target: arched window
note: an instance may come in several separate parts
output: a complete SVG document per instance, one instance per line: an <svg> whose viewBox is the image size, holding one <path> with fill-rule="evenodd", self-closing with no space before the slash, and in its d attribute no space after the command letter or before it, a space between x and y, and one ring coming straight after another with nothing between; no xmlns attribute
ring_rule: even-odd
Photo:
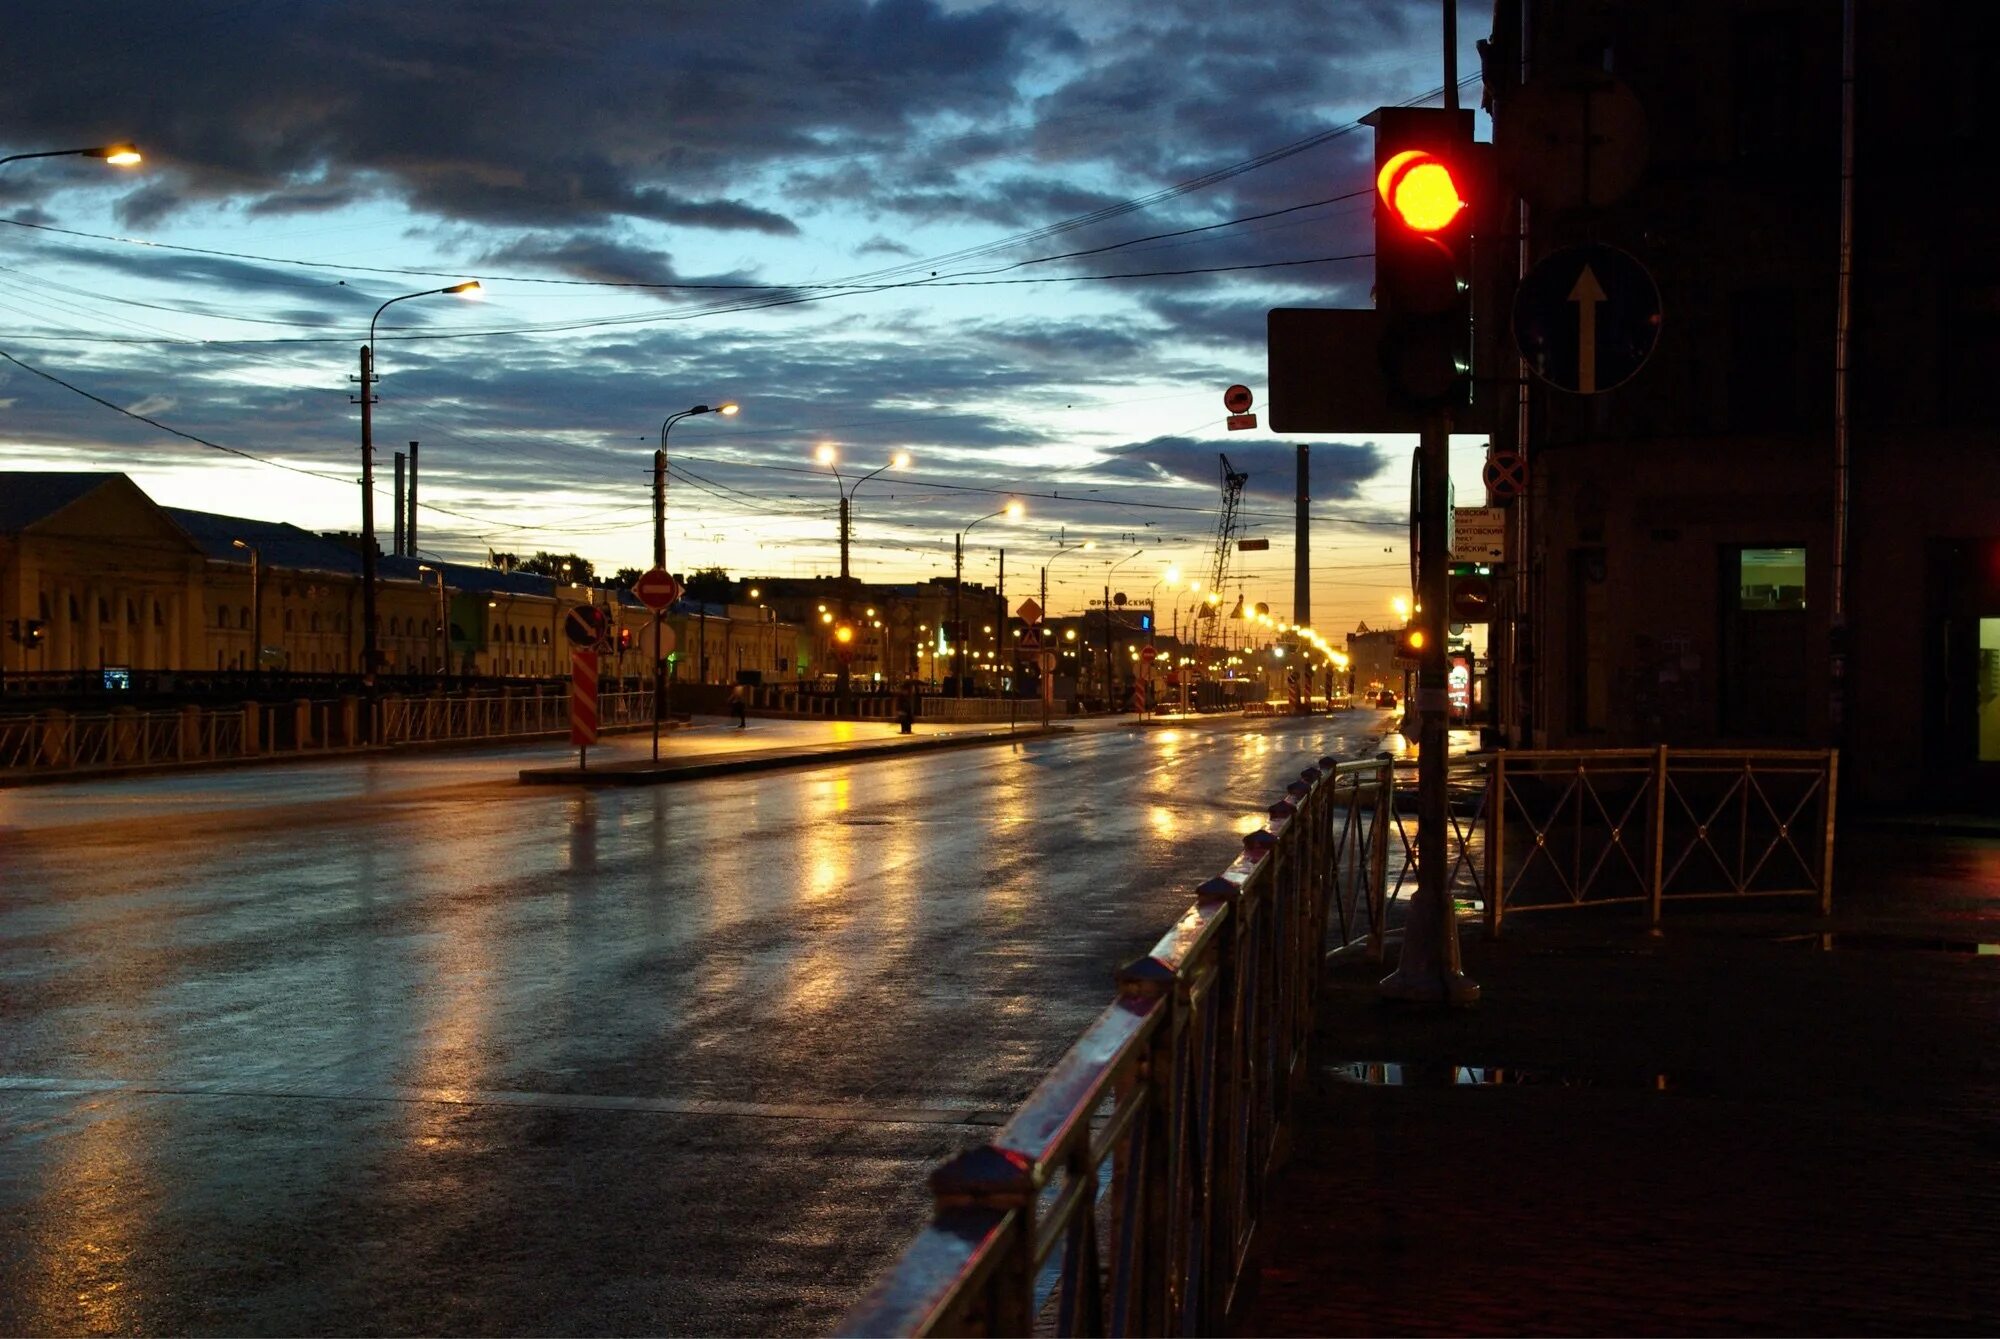
<svg viewBox="0 0 2000 1339"><path fill-rule="evenodd" d="M154 601L152 608L154 626L159 627L164 627L164 605ZM44 607L44 616L48 612Z"/></svg>
<svg viewBox="0 0 2000 1339"><path fill-rule="evenodd" d="M251 612L248 606L241 606L239 612L239 627L243 630L247 630L251 628Z"/></svg>
<svg viewBox="0 0 2000 1339"><path fill-rule="evenodd" d="M81 621L78 598L73 592L67 595L67 604L69 621L74 624Z"/></svg>
<svg viewBox="0 0 2000 1339"><path fill-rule="evenodd" d="M126 602L126 619L128 626L136 626L139 621L135 602L128 598Z"/></svg>
<svg viewBox="0 0 2000 1339"><path fill-rule="evenodd" d="M111 613L108 598L100 596L97 601L98 611L98 623L107 624L111 622Z"/></svg>
<svg viewBox="0 0 2000 1339"><path fill-rule="evenodd" d="M317 634L321 629L321 617L316 611L310 615L310 631Z"/></svg>
<svg viewBox="0 0 2000 1339"><path fill-rule="evenodd" d="M283 614L283 627L286 632L292 632L294 624L293 611L287 608Z"/></svg>
<svg viewBox="0 0 2000 1339"><path fill-rule="evenodd" d="M228 629L230 622L228 607L218 607L216 611L218 627Z"/></svg>

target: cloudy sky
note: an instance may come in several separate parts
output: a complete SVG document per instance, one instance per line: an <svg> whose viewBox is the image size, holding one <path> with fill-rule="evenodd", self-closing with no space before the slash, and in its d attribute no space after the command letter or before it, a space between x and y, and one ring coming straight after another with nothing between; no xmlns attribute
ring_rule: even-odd
<svg viewBox="0 0 2000 1339"><path fill-rule="evenodd" d="M1004 543L1010 590L1026 590L1063 541L1098 541L1049 568L1058 612L1113 584L1140 599L1169 562L1205 575L1213 563L1222 452L1250 477L1240 524L1270 551L1233 554L1230 590L1290 611L1294 445L1312 446L1314 623L1331 633L1382 621L1407 580L1408 440L1226 432L1223 389L1241 381L1264 403L1264 313L1272 306L1367 306L1371 278L1367 110L1435 96L1442 82L1438 0L747 0L638 3L30 0L13 8L0 58L0 156L131 139L147 156L136 170L65 157L0 166L0 394L3 468L124 469L162 502L331 529L359 527L357 354L379 303L476 277L484 298L424 297L390 307L378 325L377 483L386 545L390 452L422 442L425 552L477 561L489 551L577 550L608 570L650 560L650 461L664 417L700 402L740 401L740 416L683 419L671 432L670 566L785 575L836 571L838 483L813 454L833 442L848 482L907 450L911 468L880 473L854 493L854 573L888 581L950 574L952 533L1020 497L1024 520L985 519L968 539L968 575L988 580ZM1484 7L1464 6L1460 75L1474 74ZM1455 441L1460 497L1478 492L1479 443Z"/></svg>

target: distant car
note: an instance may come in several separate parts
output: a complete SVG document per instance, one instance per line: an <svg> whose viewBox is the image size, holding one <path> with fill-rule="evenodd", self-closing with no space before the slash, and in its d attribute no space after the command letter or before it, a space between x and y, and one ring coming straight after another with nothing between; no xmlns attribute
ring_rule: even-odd
<svg viewBox="0 0 2000 1339"><path fill-rule="evenodd" d="M1397 705L1397 700L1395 692L1384 690L1379 695L1376 702L1377 708L1394 709Z"/></svg>

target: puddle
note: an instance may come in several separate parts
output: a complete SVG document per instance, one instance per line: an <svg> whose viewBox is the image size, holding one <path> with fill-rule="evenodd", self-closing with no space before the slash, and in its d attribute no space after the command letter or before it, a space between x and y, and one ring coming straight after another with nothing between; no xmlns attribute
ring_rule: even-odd
<svg viewBox="0 0 2000 1339"><path fill-rule="evenodd" d="M1368 1086L1443 1087L1464 1086L1535 1086L1670 1091L1682 1086L1665 1073L1636 1071L1624 1074L1589 1073L1536 1067L1451 1065L1439 1063L1338 1062L1323 1067L1322 1072L1337 1082Z"/></svg>
<svg viewBox="0 0 2000 1339"><path fill-rule="evenodd" d="M2000 956L2000 942L1961 940L1883 932L1828 932L1824 933L1777 936L1775 942L1802 945L1824 951L1844 949L1886 949L1988 956Z"/></svg>

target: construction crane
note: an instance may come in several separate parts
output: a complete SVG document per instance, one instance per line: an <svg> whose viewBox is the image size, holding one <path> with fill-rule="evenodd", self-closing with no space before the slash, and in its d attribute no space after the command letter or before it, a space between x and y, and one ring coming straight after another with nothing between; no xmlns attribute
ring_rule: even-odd
<svg viewBox="0 0 2000 1339"><path fill-rule="evenodd" d="M1218 596L1224 591L1230 558L1237 539L1237 514L1243 490L1247 480L1247 473L1233 469L1226 455L1221 455L1222 501L1218 522L1215 557L1208 590ZM1198 616L1204 620L1214 620L1222 615L1221 605L1204 602L1198 606ZM1212 623L1206 638L1211 642L1216 641Z"/></svg>

